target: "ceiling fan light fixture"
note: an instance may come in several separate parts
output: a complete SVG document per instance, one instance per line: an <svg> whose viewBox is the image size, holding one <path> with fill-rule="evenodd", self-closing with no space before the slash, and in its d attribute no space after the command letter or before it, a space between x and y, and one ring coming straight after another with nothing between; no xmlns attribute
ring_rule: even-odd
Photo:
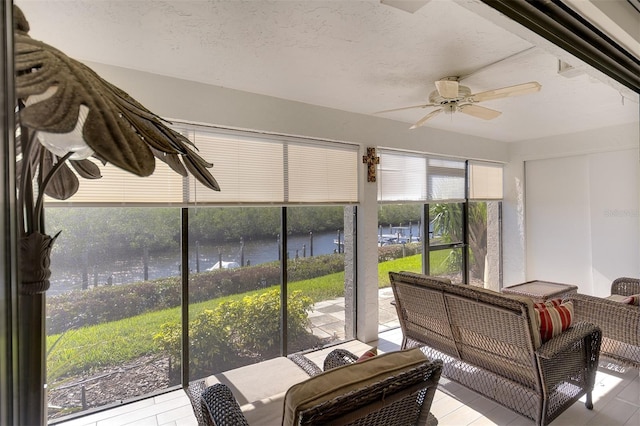
<svg viewBox="0 0 640 426"><path fill-rule="evenodd" d="M454 113L458 110L457 102L451 102L453 103L449 103L442 106L443 112L446 114L452 115Z"/></svg>

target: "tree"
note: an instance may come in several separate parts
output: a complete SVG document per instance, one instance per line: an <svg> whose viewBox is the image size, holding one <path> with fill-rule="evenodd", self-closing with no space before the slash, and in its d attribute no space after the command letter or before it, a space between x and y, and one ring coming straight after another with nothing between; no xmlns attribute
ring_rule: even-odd
<svg viewBox="0 0 640 426"><path fill-rule="evenodd" d="M484 281L484 276L485 260L487 252L487 207L486 202L473 202L468 204L468 222L469 266L471 276ZM438 203L430 207L430 217L433 224L434 233L440 236L443 243L450 243L463 242L463 222L462 203ZM460 264L459 254L452 259L456 264Z"/></svg>

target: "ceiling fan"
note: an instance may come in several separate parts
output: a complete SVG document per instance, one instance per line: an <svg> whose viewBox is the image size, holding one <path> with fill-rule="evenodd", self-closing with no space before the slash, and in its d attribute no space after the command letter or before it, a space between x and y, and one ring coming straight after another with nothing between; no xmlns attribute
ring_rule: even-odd
<svg viewBox="0 0 640 426"><path fill-rule="evenodd" d="M459 84L459 78L455 77L447 77L435 82L436 90L432 91L429 96L429 103L425 104L386 110L376 112L376 114L417 108L438 107L417 121L410 129L414 129L421 126L430 119L443 112L451 114L457 111L467 114L474 117L486 120L494 119L499 116L501 112L482 106L476 104L480 102L515 96L533 93L540 91L541 85L537 82L531 82L500 88L478 93L472 94L470 88Z"/></svg>

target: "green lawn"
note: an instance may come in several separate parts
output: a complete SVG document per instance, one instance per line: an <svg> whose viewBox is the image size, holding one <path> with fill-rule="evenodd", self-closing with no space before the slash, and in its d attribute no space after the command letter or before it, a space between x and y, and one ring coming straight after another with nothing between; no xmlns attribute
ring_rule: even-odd
<svg viewBox="0 0 640 426"><path fill-rule="evenodd" d="M142 314L129 318L70 331L61 335L47 336L47 346L49 350L47 360L48 380L53 381L68 374L114 365L119 365L129 360L159 351L153 343L153 336L159 331L162 324L169 322L180 323L180 307ZM312 279L288 284L289 291L301 290L315 302L334 298L344 295L344 271ZM409 257L380 263L378 267L379 287L389 286L388 271L421 271L421 254ZM247 295L264 292L264 289L189 305L189 315L191 319L205 309L212 309L222 302L230 300L237 300Z"/></svg>

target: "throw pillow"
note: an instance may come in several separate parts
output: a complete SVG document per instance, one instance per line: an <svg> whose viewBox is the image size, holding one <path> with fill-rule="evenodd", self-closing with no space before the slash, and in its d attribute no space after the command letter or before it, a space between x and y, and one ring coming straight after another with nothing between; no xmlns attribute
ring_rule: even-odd
<svg viewBox="0 0 640 426"><path fill-rule="evenodd" d="M356 362L360 362L373 357L377 355L377 347L374 347L368 350L359 357Z"/></svg>
<svg viewBox="0 0 640 426"><path fill-rule="evenodd" d="M546 302L533 304L537 320L539 326L541 339L543 343L560 334L572 325L574 313L572 301L567 301L563 303L561 299L554 299Z"/></svg>
<svg viewBox="0 0 640 426"><path fill-rule="evenodd" d="M640 294L637 294L629 296L622 300L622 303L638 306L640 305Z"/></svg>

